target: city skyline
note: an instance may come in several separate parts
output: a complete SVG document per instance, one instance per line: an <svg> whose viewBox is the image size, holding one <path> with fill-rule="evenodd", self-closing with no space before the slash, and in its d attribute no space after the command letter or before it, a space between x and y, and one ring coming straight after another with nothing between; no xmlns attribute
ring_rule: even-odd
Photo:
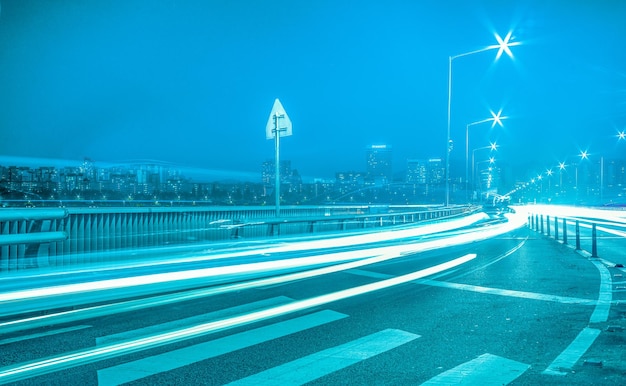
<svg viewBox="0 0 626 386"><path fill-rule="evenodd" d="M282 156L291 160L304 178L332 178L336 171L362 170L362 149L377 142L394 146L394 164L405 168L406 159L445 158L447 58L498 43L495 37L510 34L513 58L490 51L455 60L451 110L452 162L463 161L465 125L490 117L490 111L501 111L507 118L502 127L472 127L468 146L473 149L497 140L500 146L498 160L517 167L527 175L588 150L590 157L615 157L626 153L625 141L617 143L614 137L626 127L625 51L617 49L626 35L621 16L626 4L611 2L530 1L518 4L487 0L468 3L460 1L381 4L377 2L318 2L306 5L280 1L272 7L253 2L216 4L212 2L154 3L135 0L117 3L95 1L90 3L0 0L0 67L0 156L31 159L80 160L86 156L111 164L140 159L156 159L208 173L239 178L257 174L259 164L273 157L273 142L264 140L264 125L275 98L280 98L293 122L293 136L283 139ZM465 170L451 169L452 176L464 174Z"/></svg>

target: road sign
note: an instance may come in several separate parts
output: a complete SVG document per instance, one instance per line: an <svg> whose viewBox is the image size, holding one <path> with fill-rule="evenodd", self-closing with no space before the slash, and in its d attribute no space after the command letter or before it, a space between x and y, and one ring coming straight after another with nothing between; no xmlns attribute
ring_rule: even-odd
<svg viewBox="0 0 626 386"><path fill-rule="evenodd" d="M278 131L280 137L288 136L292 135L292 124L286 112L278 98L275 101L266 126L266 139L274 139Z"/></svg>

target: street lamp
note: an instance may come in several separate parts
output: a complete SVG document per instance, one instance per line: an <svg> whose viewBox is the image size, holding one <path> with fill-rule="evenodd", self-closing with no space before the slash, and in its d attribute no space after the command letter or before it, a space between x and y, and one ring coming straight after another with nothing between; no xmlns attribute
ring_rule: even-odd
<svg viewBox="0 0 626 386"><path fill-rule="evenodd" d="M506 53L510 58L514 57L509 47L520 45L520 42L510 42L512 33L510 30L503 40L498 34L494 34L498 44L492 45L476 50L452 56L449 56L448 89L447 118L447 129L446 152L446 171L445 176L446 182L445 203L447 207L449 205L450 185L450 162L451 140L451 127L450 123L451 111L452 83L452 63L454 59L463 57L494 49L498 49L495 61L499 59L502 53Z"/></svg>
<svg viewBox="0 0 626 386"><path fill-rule="evenodd" d="M470 123L466 125L465 158L465 172L466 170L465 179L466 185L465 189L466 193L466 201L467 199L468 185L469 177L468 179L469 171L469 128L472 126L481 124L489 122L492 122L491 128L495 127L496 123L503 127L501 120L508 118L506 117L501 117L502 109L497 114L492 111L490 111L493 117Z"/></svg>
<svg viewBox="0 0 626 386"><path fill-rule="evenodd" d="M497 151L498 146L495 142L491 142L489 146L487 146L476 148L472 150L472 175L471 179L472 183L471 185L473 191L475 187L475 179L476 175L475 166L477 164L475 161L475 155L476 151L485 150L489 149L491 152L496 151ZM491 157L486 161L477 162L479 163L490 162L488 163L493 164L495 162L495 158L493 156L489 156Z"/></svg>

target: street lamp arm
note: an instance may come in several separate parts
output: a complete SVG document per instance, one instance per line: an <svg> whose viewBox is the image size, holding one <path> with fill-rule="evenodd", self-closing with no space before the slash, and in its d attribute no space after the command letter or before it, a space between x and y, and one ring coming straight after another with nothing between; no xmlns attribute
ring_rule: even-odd
<svg viewBox="0 0 626 386"><path fill-rule="evenodd" d="M494 118L488 118L478 121L467 124L468 128L469 127L480 124L494 121Z"/></svg>
<svg viewBox="0 0 626 386"><path fill-rule="evenodd" d="M472 51L450 56L450 61L451 61L458 58L475 54L498 48L501 47L498 45L493 45Z"/></svg>

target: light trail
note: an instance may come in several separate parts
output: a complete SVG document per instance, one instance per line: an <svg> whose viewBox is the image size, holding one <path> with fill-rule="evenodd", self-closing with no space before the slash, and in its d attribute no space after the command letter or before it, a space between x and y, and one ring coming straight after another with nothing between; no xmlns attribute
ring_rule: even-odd
<svg viewBox="0 0 626 386"><path fill-rule="evenodd" d="M87 268L83 267L67 269L62 272L43 272L39 271L35 274L17 274L8 276L18 278L27 277L35 279L37 276L48 275L58 276L62 275L98 271L131 269L160 266L228 259L289 252L307 251L361 245L434 234L470 226L489 218L485 213L477 213L469 216L443 221L433 224L421 224L407 228L355 234L347 236L336 233L325 234L323 239L319 239L320 236L298 237L296 241L282 239L280 246L273 245L267 246L268 242L264 240L262 245L247 246L235 251L214 251L210 254L173 258L169 256L164 259L144 259L132 263L118 262L113 266L109 263L102 265L92 265ZM164 248L154 248L119 251L119 250L99 254L100 258L105 259L109 256L119 257L121 253L132 257L139 254L180 252L186 249L182 246L171 246ZM190 246L194 248L200 246ZM80 259L80 255L75 258Z"/></svg>
<svg viewBox="0 0 626 386"><path fill-rule="evenodd" d="M430 240L406 245L373 248L306 257L227 266L161 273L129 277L47 287L15 291L0 294L0 300L7 306L3 312L7 315L23 312L24 307L18 308L17 304L44 300L38 308L31 303L27 305L29 311L45 307L49 298L60 297L67 299L66 305L82 304L95 300L87 298L78 299L75 295L120 289L128 290L132 288L176 282L188 282L199 279L223 277L236 277L240 275L247 275L298 269L319 265L339 263L352 260L359 260L378 255L398 254L399 255L420 252L433 249L454 246L493 237L524 225L526 220L524 216L514 215L509 215L506 223L461 232L457 235L438 240ZM130 294L112 294L110 299L127 296ZM15 306L13 310L7 307L13 303ZM312 275L306 272L302 275Z"/></svg>
<svg viewBox="0 0 626 386"><path fill-rule="evenodd" d="M416 280L460 265L476 258L476 254L469 254L456 259L431 267L400 276L311 298L238 316L201 324L183 329L94 348L81 350L66 354L45 359L7 367L0 369L0 383L12 382L50 373L77 366L148 349L217 332L284 315L379 290Z"/></svg>

